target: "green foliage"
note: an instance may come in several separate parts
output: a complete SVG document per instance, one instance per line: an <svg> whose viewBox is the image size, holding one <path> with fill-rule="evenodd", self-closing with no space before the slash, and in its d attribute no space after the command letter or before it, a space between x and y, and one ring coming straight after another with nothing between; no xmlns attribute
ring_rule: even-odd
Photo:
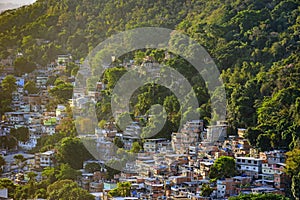
<svg viewBox="0 0 300 200"><path fill-rule="evenodd" d="M16 79L15 77L11 75L8 75L2 80L1 85L0 96L6 98L1 98L0 101L0 114L1 116L5 113L4 112L10 111L11 108L10 107L12 100L12 92L16 91L17 88Z"/></svg>
<svg viewBox="0 0 300 200"><path fill-rule="evenodd" d="M105 71L103 77L104 83L108 84L107 85L108 90L112 90L116 84L117 82L127 71L125 68L121 67L113 67L115 68L110 68Z"/></svg>
<svg viewBox="0 0 300 200"><path fill-rule="evenodd" d="M82 142L79 138L78 138L67 137L62 139L59 146L58 147L58 158L61 163L65 163L69 164L71 168L76 169L81 169L83 166L83 162L92 158L91 154L89 153Z"/></svg>
<svg viewBox="0 0 300 200"><path fill-rule="evenodd" d="M257 139L257 143L256 146L262 151L267 151L271 150L271 139L269 135L267 134L260 134Z"/></svg>
<svg viewBox="0 0 300 200"><path fill-rule="evenodd" d="M133 142L132 147L130 150L130 152L135 153L139 153L140 151L141 149L142 151L142 146L138 143L140 142L135 141L137 142Z"/></svg>
<svg viewBox="0 0 300 200"><path fill-rule="evenodd" d="M36 94L38 92L38 88L36 86L35 82L31 80L29 80L29 82L28 80L24 86L24 90L28 92L28 94Z"/></svg>
<svg viewBox="0 0 300 200"><path fill-rule="evenodd" d="M71 168L69 164L61 164L59 169L59 173L57 174L56 175L57 180L62 180L67 179L75 181L80 177L81 173L81 172L72 168Z"/></svg>
<svg viewBox="0 0 300 200"><path fill-rule="evenodd" d="M221 156L220 158L216 159L213 165L211 166L209 176L211 179L215 179L228 178L232 177L237 174L234 158L226 156Z"/></svg>
<svg viewBox="0 0 300 200"><path fill-rule="evenodd" d="M18 140L16 141L26 142L28 141L30 136L29 131L30 130L26 127L22 127L15 129L11 129L10 134L12 136L16 138Z"/></svg>
<svg viewBox="0 0 300 200"><path fill-rule="evenodd" d="M76 182L74 182L71 180L60 180L58 181L57 181L47 187L47 195L49 200L63 199L70 200L93 200L94 198L94 196L90 194L89 193L89 192L79 187Z"/></svg>
<svg viewBox="0 0 300 200"><path fill-rule="evenodd" d="M298 175L294 175L292 178L292 183L291 188L293 196L296 200L299 200L300 194L300 173L299 171Z"/></svg>
<svg viewBox="0 0 300 200"><path fill-rule="evenodd" d="M113 141L114 145L115 145L119 148L123 148L124 147L124 143L119 137L115 137Z"/></svg>
<svg viewBox="0 0 300 200"><path fill-rule="evenodd" d="M57 175L58 171L59 170L57 170L53 167L47 167L45 168L44 168L42 172L42 176L45 181L46 179L48 183L51 184L55 182L56 181L57 181L56 173Z"/></svg>
<svg viewBox="0 0 300 200"><path fill-rule="evenodd" d="M0 188L7 188L8 190L8 196L9 198L13 198L14 197L14 193L17 187L13 182L13 181L7 178L1 178L0 181Z"/></svg>
<svg viewBox="0 0 300 200"><path fill-rule="evenodd" d="M286 153L287 157L286 164L286 173L292 177L292 181L291 190L293 195L295 199L299 199L300 189L299 191L300 185L300 151L299 146L293 149L293 150Z"/></svg>
<svg viewBox="0 0 300 200"><path fill-rule="evenodd" d="M2 167L6 164L5 160L1 154L0 157L0 172L2 172Z"/></svg>
<svg viewBox="0 0 300 200"><path fill-rule="evenodd" d="M36 67L34 63L23 57L20 57L16 59L15 59L14 63L15 71L17 74L29 73L33 71Z"/></svg>
<svg viewBox="0 0 300 200"><path fill-rule="evenodd" d="M106 165L107 166L105 166L107 170L106 174L106 178L109 179L109 180L114 178L114 175L118 174L121 172L113 167L109 167L112 166L118 166L116 167L122 166L122 164L119 160L111 159L113 160L109 160Z"/></svg>
<svg viewBox="0 0 300 200"><path fill-rule="evenodd" d="M129 182L119 182L118 184L117 182L117 187L114 189L110 191L109 191L108 195L111 197L115 197L119 196L120 197L129 197L130 195L131 183Z"/></svg>
<svg viewBox="0 0 300 200"><path fill-rule="evenodd" d="M18 154L13 157L15 158L13 159L18 160L22 162L26 160L25 159L23 155L22 154Z"/></svg>
<svg viewBox="0 0 300 200"><path fill-rule="evenodd" d="M201 196L206 197L210 197L210 196L214 190L215 189L211 188L208 184L203 184L201 190Z"/></svg>
<svg viewBox="0 0 300 200"><path fill-rule="evenodd" d="M74 120L70 117L66 117L62 119L60 123L56 128L58 132L62 135L62 137L70 136L74 136L77 135L77 131L76 129ZM62 139L61 137L60 139ZM56 142L58 142L57 140Z"/></svg>
<svg viewBox="0 0 300 200"><path fill-rule="evenodd" d="M268 145L266 149L275 148L293 148L299 138L300 127L299 108L299 31L299 2L294 0L256 1L252 0L246 1L188 1L180 0L164 1L160 0L155 2L131 0L127 1L117 1L105 0L100 2L96 1L76 0L78 1L52 1L46 2L38 1L32 5L15 10L3 12L0 16L0 58L14 57L18 52L22 52L24 56L16 59L14 64L18 73L30 72L38 64L43 66L56 58L58 54L71 53L74 59L79 59L84 57L101 41L111 35L123 30L128 30L138 27L152 26L176 29L190 36L206 48L220 69L226 89L227 107L227 118L234 133L238 127L249 128L248 137L252 145L261 145L262 141L268 140ZM160 50L144 49L123 56L115 61L111 66L118 66L122 61L134 58L135 64L141 64L146 56L151 56L155 59L175 69L189 80L195 91L200 105L199 110L192 112L200 112L202 118L209 122L211 113L209 100L210 95L205 88L205 84L189 63L175 55L168 60L164 60L164 51ZM167 111L167 119L166 126L155 136L169 138L171 132L177 130L181 113L170 91L163 87L146 85L142 87L133 95L130 103L135 116L146 114L152 105L157 104L164 105ZM87 82L89 88L93 88L92 82L101 78L107 83L107 89L103 91L102 99L96 104L96 111L98 119L111 120L111 92L116 82L126 71L124 67L116 67L106 71L103 77L92 77ZM65 83L55 86L49 93L54 97L65 103L72 94L72 85ZM8 97L0 101L0 114L10 110L11 98L11 92L5 93L1 92L0 96ZM66 75L75 75L78 68L72 63L67 66ZM169 42L177 48L181 48L182 40L178 38ZM188 48L187 53L190 58L194 55L193 48ZM154 126L144 130L145 135L152 132ZM258 136L263 133L268 135L270 139L265 136ZM51 79L49 85L55 82ZM219 96L214 92L215 97Z"/></svg>
<svg viewBox="0 0 300 200"><path fill-rule="evenodd" d="M62 101L63 102L67 102L69 98L70 99L72 98L73 90L73 85L69 83L63 83L56 85L56 86L49 90L50 95Z"/></svg>
<svg viewBox="0 0 300 200"><path fill-rule="evenodd" d="M86 164L84 169L89 173L93 173L97 171L100 171L101 169L101 168L100 164L99 164L95 162L90 162L92 163L88 163Z"/></svg>
<svg viewBox="0 0 300 200"><path fill-rule="evenodd" d="M5 148L11 150L11 149L15 149L17 147L18 143L17 139L14 137L9 135L7 136L1 136L0 139L0 144Z"/></svg>
<svg viewBox="0 0 300 200"><path fill-rule="evenodd" d="M107 122L107 121L103 119L99 121L101 122L98 123L98 127L102 128L102 130L105 126Z"/></svg>

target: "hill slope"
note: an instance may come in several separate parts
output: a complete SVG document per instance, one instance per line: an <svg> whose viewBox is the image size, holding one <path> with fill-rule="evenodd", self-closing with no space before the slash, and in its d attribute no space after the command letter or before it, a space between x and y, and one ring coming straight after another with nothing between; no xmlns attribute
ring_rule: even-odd
<svg viewBox="0 0 300 200"><path fill-rule="evenodd" d="M237 127L249 128L248 137L254 146L269 148L293 146L300 136L300 121L298 109L300 100L299 89L299 52L300 10L299 1L293 0L270 0L260 1L250 0L246 1L240 0L177 0L167 1L113 0L39 0L32 5L15 10L3 12L0 16L0 59L21 51L29 61L44 65L54 59L57 54L71 53L75 59L84 58L90 50L107 37L119 31L131 29L135 27L156 26L181 30L195 39L209 51L222 73L222 77L226 86L228 105L228 118L234 134Z"/></svg>

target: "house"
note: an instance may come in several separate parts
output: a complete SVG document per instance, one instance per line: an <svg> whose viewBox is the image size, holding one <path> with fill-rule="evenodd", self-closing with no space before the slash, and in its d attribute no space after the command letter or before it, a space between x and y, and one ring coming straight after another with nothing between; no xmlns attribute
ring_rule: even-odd
<svg viewBox="0 0 300 200"><path fill-rule="evenodd" d="M36 153L35 156L35 168L36 168L53 167L55 164L55 157L54 159L55 152L51 150L49 151L48 151L41 153Z"/></svg>
<svg viewBox="0 0 300 200"><path fill-rule="evenodd" d="M156 139L145 139L145 141L143 145L144 151L145 152L153 153L158 151L163 145L163 141L164 142L167 140L164 138L158 138Z"/></svg>
<svg viewBox="0 0 300 200"><path fill-rule="evenodd" d="M290 188L290 184L291 182L290 178L287 174L283 173L278 173L274 174L274 184L275 188L280 189L280 190Z"/></svg>
<svg viewBox="0 0 300 200"><path fill-rule="evenodd" d="M41 87L45 87L47 83L48 79L48 76L37 76L36 79L36 87L41 88Z"/></svg>
<svg viewBox="0 0 300 200"><path fill-rule="evenodd" d="M234 178L225 178L227 179L217 180L217 198L223 198L227 196L232 196L236 194L235 187L235 183L233 179Z"/></svg>
<svg viewBox="0 0 300 200"><path fill-rule="evenodd" d="M210 168L213 164L213 162L211 162L203 161L199 163L199 172L200 176L204 179L208 179L209 177Z"/></svg>
<svg viewBox="0 0 300 200"><path fill-rule="evenodd" d="M22 149L29 150L33 149L35 146L36 148L37 140L39 137L35 135L30 135L29 140L25 142L19 141L18 142L18 146L22 148Z"/></svg>
<svg viewBox="0 0 300 200"><path fill-rule="evenodd" d="M239 171L246 174L250 176L253 176L257 177L258 175L258 174L262 173L262 164L263 160L258 158L250 157L236 157L235 160L236 160L236 164L238 171Z"/></svg>
<svg viewBox="0 0 300 200"><path fill-rule="evenodd" d="M245 137L246 129L244 128L238 128L238 132L237 130L238 135L240 138L244 138Z"/></svg>
<svg viewBox="0 0 300 200"><path fill-rule="evenodd" d="M150 198L153 199L164 195L164 184L160 183L161 182L157 180L152 178L148 178L147 180L146 178L144 185L145 183L145 188L148 193L150 194Z"/></svg>
<svg viewBox="0 0 300 200"><path fill-rule="evenodd" d="M246 155L250 153L251 145L250 145L248 140L246 139L238 139L234 141L233 140L232 150L236 158L237 157L241 157Z"/></svg>
<svg viewBox="0 0 300 200"><path fill-rule="evenodd" d="M181 131L183 132L190 131L199 133L203 131L204 129L204 124L203 120L190 120L192 121L187 121L182 130Z"/></svg>
<svg viewBox="0 0 300 200"><path fill-rule="evenodd" d="M42 130L42 132L47 134L48 135L52 135L56 132L56 128L57 120L55 117L46 117L43 123Z"/></svg>
<svg viewBox="0 0 300 200"><path fill-rule="evenodd" d="M3 66L13 66L13 59L10 57L5 58L7 59L1 59L0 61L0 65Z"/></svg>
<svg viewBox="0 0 300 200"><path fill-rule="evenodd" d="M286 159L285 151L279 150L273 150L275 151L261 152L260 151L260 155L259 155L261 159L266 159L269 165L270 164L284 163Z"/></svg>
<svg viewBox="0 0 300 200"><path fill-rule="evenodd" d="M192 145L197 144L195 143L199 142L199 134L196 132L192 132L186 132L172 133L171 140L171 142L173 150L174 151L179 154L187 153L189 150L189 146Z"/></svg>
<svg viewBox="0 0 300 200"><path fill-rule="evenodd" d="M274 164L273 165L269 164L266 162L265 161L262 165L262 173L265 174L271 175L274 176L274 174L281 174L284 168L284 166L279 166L279 167Z"/></svg>
<svg viewBox="0 0 300 200"><path fill-rule="evenodd" d="M151 169L153 168L155 164L155 160L151 156L141 155L139 152L139 154L136 161L137 172L138 172L140 176L148 177L153 176L151 175L152 171Z"/></svg>
<svg viewBox="0 0 300 200"><path fill-rule="evenodd" d="M6 111L5 116L8 121L9 122L13 124L23 124L27 123L27 121L29 113L27 112L7 112Z"/></svg>
<svg viewBox="0 0 300 200"><path fill-rule="evenodd" d="M131 125L127 126L123 133L122 138L124 145L124 149L126 150L130 150L132 148L133 142L140 138L141 131L141 127L135 122L134 121Z"/></svg>
<svg viewBox="0 0 300 200"><path fill-rule="evenodd" d="M96 141L96 148L100 158L105 160L110 159L111 156L115 154L115 146L112 141L107 141L104 136L104 133L100 134L102 133L97 132Z"/></svg>
<svg viewBox="0 0 300 200"><path fill-rule="evenodd" d="M58 63L60 65L64 65L71 61L72 60L72 56L69 54L65 55L58 55L57 58L56 63Z"/></svg>
<svg viewBox="0 0 300 200"><path fill-rule="evenodd" d="M66 112L66 107L63 105L59 104L59 106L58 104L55 113L56 111L56 118L59 120L65 117L66 117L67 113Z"/></svg>

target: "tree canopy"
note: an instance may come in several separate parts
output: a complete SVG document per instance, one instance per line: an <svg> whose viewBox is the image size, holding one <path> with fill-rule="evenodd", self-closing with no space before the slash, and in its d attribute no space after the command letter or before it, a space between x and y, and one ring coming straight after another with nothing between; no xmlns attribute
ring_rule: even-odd
<svg viewBox="0 0 300 200"><path fill-rule="evenodd" d="M216 159L214 163L211 167L210 169L209 176L211 179L215 179L228 178L232 177L237 174L235 162L234 158L226 156L221 156L220 158Z"/></svg>

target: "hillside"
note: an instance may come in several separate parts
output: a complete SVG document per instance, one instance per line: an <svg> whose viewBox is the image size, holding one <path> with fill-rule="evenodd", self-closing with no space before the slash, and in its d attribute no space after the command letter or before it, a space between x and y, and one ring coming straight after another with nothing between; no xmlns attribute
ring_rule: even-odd
<svg viewBox="0 0 300 200"><path fill-rule="evenodd" d="M84 58L97 44L118 31L127 30L137 27L156 26L180 30L192 37L205 47L214 59L222 73L222 77L225 84L228 104L227 115L233 135L238 127L248 128L248 137L252 144L261 148L268 149L281 147L286 148L293 148L300 136L300 125L299 110L300 101L299 52L300 10L299 1L293 0L268 0L262 1L224 0L200 1L188 0L175 0L169 1L159 0L154 2L150 0L145 1L133 0L123 1L105 0L101 1L95 0L39 0L32 5L5 12L0 15L0 59L21 52L28 61L44 65L54 60L57 54L63 54L70 53L76 59ZM208 112L209 104L204 101L201 112ZM203 90L199 98L208 96ZM206 117L211 117L206 113Z"/></svg>

